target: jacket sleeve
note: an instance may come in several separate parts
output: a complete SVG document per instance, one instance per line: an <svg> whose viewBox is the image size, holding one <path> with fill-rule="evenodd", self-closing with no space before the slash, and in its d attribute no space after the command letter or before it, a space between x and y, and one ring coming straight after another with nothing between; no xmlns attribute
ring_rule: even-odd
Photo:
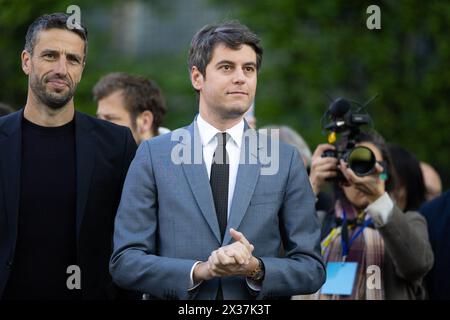
<svg viewBox="0 0 450 320"><path fill-rule="evenodd" d="M325 280L325 268L320 251L320 228L315 209L315 200L306 171L300 158L299 153L292 149L289 172L283 204L279 213L280 229L282 236L285 253L285 258L261 257L265 267L265 277L258 298L268 298L276 296L287 296L314 293L322 286Z"/></svg>
<svg viewBox="0 0 450 320"><path fill-rule="evenodd" d="M148 293L157 298L164 299L189 299L191 295L188 291L190 279L190 272L195 261L158 256L157 242L158 216L157 190L153 171L149 142L145 140L139 147L135 157L131 164L126 177L120 204L115 220L114 241L114 248L110 263L110 272L115 282L122 288Z"/></svg>
<svg viewBox="0 0 450 320"><path fill-rule="evenodd" d="M427 227L425 219L419 213L411 211L404 213L395 205L392 214L387 224L378 229L382 236L385 244L385 250L392 260L395 267L396 272L399 277L411 282L422 279L433 266L434 260L432 249L429 241Z"/></svg>

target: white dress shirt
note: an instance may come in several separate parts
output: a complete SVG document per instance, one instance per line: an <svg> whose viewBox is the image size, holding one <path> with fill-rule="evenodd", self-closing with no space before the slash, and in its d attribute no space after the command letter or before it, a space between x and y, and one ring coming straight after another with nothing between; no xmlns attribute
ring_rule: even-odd
<svg viewBox="0 0 450 320"><path fill-rule="evenodd" d="M228 205L227 216L229 219L230 212L236 181L240 157L240 153L243 133L244 129L244 120L241 120L240 122L231 128L224 131L229 134L230 138L226 144L226 148L229 159L229 175L228 198ZM203 158L208 174L208 178L210 178L213 156L218 143L216 134L222 132L204 120L199 113L197 120L197 124L202 144Z"/></svg>
<svg viewBox="0 0 450 320"><path fill-rule="evenodd" d="M236 181L239 164L242 139L244 130L244 120L242 119L239 123L224 132L229 134L230 138L227 142L226 147L229 159L229 177L228 200L228 205L227 216L229 219L230 212ZM200 138L202 143L203 159L207 170L208 178L210 178L212 161L218 143L216 134L222 132L204 120L199 113L196 121L199 131ZM261 285L247 278L247 283L251 289L257 291L261 290ZM201 282L194 284L193 277L193 272L195 267L200 261L196 262L191 269L191 281L190 290L195 289Z"/></svg>

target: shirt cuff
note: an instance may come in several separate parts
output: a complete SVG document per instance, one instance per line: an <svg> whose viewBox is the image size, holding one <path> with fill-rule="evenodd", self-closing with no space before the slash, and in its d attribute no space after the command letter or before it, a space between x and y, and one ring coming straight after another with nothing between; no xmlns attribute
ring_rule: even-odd
<svg viewBox="0 0 450 320"><path fill-rule="evenodd" d="M198 283L194 284L193 275L194 270L196 266L200 263L201 263L201 261L197 261L193 266L191 269L190 276L190 284L188 290L189 291L191 291L197 288L203 281L199 281Z"/></svg>
<svg viewBox="0 0 450 320"><path fill-rule="evenodd" d="M384 193L384 194L366 208L365 211L369 214L373 221L376 228L379 228L387 224L389 220L393 213L393 209L394 205L392 201L387 192Z"/></svg>
<svg viewBox="0 0 450 320"><path fill-rule="evenodd" d="M250 278L246 277L246 282L248 286L251 290L259 292L262 288L262 284L259 282L255 281Z"/></svg>

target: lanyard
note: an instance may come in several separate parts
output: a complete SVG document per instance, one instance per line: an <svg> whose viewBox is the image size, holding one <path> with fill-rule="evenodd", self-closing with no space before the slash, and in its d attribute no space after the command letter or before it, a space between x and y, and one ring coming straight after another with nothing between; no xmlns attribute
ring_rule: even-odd
<svg viewBox="0 0 450 320"><path fill-rule="evenodd" d="M356 232L355 233L349 241L348 237L347 218L345 209L343 209L343 220L341 230L341 237L343 262L344 260L344 263L348 255L350 249L353 243L363 231L366 227L367 227L372 223L372 219L370 218L365 220L363 224L360 229Z"/></svg>

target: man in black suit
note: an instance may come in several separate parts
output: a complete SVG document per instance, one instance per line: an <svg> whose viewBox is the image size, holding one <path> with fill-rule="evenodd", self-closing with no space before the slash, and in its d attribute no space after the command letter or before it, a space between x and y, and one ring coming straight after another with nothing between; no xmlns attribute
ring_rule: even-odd
<svg viewBox="0 0 450 320"><path fill-rule="evenodd" d="M73 97L85 65L87 46L87 30L79 24L68 24L68 14L56 13L40 17L30 25L26 37L25 48L21 55L23 72L28 76L28 96L24 109L0 119L0 297L4 299L102 299L113 298L117 292L108 272L108 264L112 249L112 236L114 219L128 167L135 153L136 145L129 129L96 119L75 111Z"/></svg>

